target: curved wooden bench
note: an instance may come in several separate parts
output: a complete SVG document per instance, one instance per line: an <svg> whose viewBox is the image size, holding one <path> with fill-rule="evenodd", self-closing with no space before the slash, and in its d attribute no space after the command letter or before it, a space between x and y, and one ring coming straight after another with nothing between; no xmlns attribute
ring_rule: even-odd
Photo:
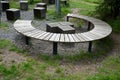
<svg viewBox="0 0 120 80"><path fill-rule="evenodd" d="M50 41L53 42L53 54L57 54L57 43L60 42L67 43L67 42L71 43L84 42L90 42L89 45L88 51L91 51L92 43L92 41L98 40L103 38L107 36L112 32L112 28L109 26L111 25L109 25L103 21L101 21L101 20L86 16L79 15L73 14L68 14L67 16L67 20L68 22L69 18L77 18L85 20L89 22L88 28L90 28L90 24L93 24L94 28L93 29L88 31L88 32L79 33L71 34L53 33L44 31L37 29L31 25L31 22L33 21L29 20L17 20L14 24L15 31L16 29L17 31L25 36L32 38L38 39L46 41Z"/></svg>

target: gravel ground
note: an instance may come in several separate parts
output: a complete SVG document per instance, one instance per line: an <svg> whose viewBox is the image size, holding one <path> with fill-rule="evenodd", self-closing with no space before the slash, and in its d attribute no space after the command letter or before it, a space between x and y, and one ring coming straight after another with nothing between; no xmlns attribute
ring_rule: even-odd
<svg viewBox="0 0 120 80"><path fill-rule="evenodd" d="M41 53L52 54L52 44L53 43L44 41L33 39L30 40L31 44L32 45L25 45L24 41L24 37L20 34L15 31L13 27L14 21L8 21L6 18L6 13L4 12L2 12L1 21L3 22L7 22L9 25L7 30L0 30L0 38L3 38L8 39L12 41L20 48L22 48L29 49L31 53ZM68 44L59 43L58 48L58 53L61 54L73 54L78 53L81 51L79 50L83 50L87 51L88 45L88 43L78 43L72 44L66 43ZM29 11L21 11L21 19L24 20L33 20L33 21L32 25L39 29L44 30L46 30L46 23L53 22L45 19L44 20L34 19L33 15L33 11L31 10L27 10ZM86 27L82 28L79 30L78 28L77 31L85 31Z"/></svg>

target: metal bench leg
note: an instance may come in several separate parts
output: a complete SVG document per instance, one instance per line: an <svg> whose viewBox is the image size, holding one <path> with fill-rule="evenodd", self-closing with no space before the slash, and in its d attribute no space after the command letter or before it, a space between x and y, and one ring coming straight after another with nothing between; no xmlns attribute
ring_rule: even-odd
<svg viewBox="0 0 120 80"><path fill-rule="evenodd" d="M88 24L88 29L87 30L89 31L91 27L91 23L89 21Z"/></svg>
<svg viewBox="0 0 120 80"><path fill-rule="evenodd" d="M88 48L88 52L92 52L92 41L90 41L89 44Z"/></svg>
<svg viewBox="0 0 120 80"><path fill-rule="evenodd" d="M29 45L29 40L30 38L26 36L25 37L25 41L26 45Z"/></svg>
<svg viewBox="0 0 120 80"><path fill-rule="evenodd" d="M57 46L58 43L57 42L53 42L53 55L57 55L57 50L58 44Z"/></svg>
<svg viewBox="0 0 120 80"><path fill-rule="evenodd" d="M69 17L67 15L66 20L69 21Z"/></svg>

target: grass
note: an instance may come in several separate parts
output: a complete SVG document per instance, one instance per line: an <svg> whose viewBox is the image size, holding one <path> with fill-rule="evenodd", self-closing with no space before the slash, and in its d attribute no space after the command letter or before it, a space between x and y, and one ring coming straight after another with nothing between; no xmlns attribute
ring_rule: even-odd
<svg viewBox="0 0 120 80"><path fill-rule="evenodd" d="M17 48L12 42L6 39L0 39L0 49L5 49L5 48L9 50L10 51L14 51L18 53L27 53L29 51L25 51L27 50Z"/></svg>
<svg viewBox="0 0 120 80"><path fill-rule="evenodd" d="M29 61L16 65L12 65L9 67L8 67L3 64L0 65L0 72L2 76L3 80L14 80L12 79L20 80L18 79L25 80L34 80L38 79L39 80L39 79L44 80L64 80L62 79L66 80L70 80L74 78L77 80L79 80L79 76L77 75L68 75L70 74L66 75L65 72L65 70L64 69L59 67L60 66L55 67L53 66L47 65L47 63L42 64L33 60L29 60L32 62L27 62ZM52 68L56 70L53 71L46 71L50 69L49 68L50 66L52 70ZM32 66L33 65L35 66Z"/></svg>
<svg viewBox="0 0 120 80"><path fill-rule="evenodd" d="M20 9L20 5L19 0L10 0L10 6L11 8L15 8Z"/></svg>
<svg viewBox="0 0 120 80"><path fill-rule="evenodd" d="M1 71L2 75L6 75L2 78L5 80L19 79L26 80L32 80L36 79L49 80L49 79L54 80L72 80L70 79L80 80L81 78L82 77L78 74L69 75L71 74L65 74L65 69L61 67L59 67L59 65L55 67L55 66L50 65L46 63L41 63L32 59L30 59L25 62L17 65L12 65L9 67L7 67L3 64L0 65L0 73ZM109 57L105 59L102 64L104 65L102 66L98 69L98 73L92 76L87 76L88 79L86 80L118 80L120 79L119 75L120 73L119 69L120 71L119 65L120 67L120 57ZM49 67L56 70L50 72L48 71L47 73L46 69L47 71Z"/></svg>
<svg viewBox="0 0 120 80"><path fill-rule="evenodd" d="M69 74L65 74L65 70L62 66L61 68L58 64L57 66L49 65L48 62L41 61L41 62L36 61L33 59L29 59L25 62L15 65L12 65L8 67L3 64L0 65L0 72L3 78L3 80L11 80L15 79L20 80L18 79L25 80L33 80L37 79L46 80L70 80L74 79L77 80L81 80L83 76L84 77L87 77L83 80L118 80L120 79L119 74L120 76L120 57L109 57L105 59L102 64L104 64L99 68L98 69L98 73L94 75L83 74L77 73L79 74L72 74L72 75L68 73Z"/></svg>
<svg viewBox="0 0 120 80"><path fill-rule="evenodd" d="M73 73L73 74L66 72L67 68L67 67L63 67L62 68L61 63L65 62L65 64L70 64L68 65L72 67L77 63L78 63L82 61L84 61L84 63L88 62L89 61L95 63L96 63L96 58L98 58L104 55L99 53L87 53L83 51L81 52L79 53L81 54L69 55L62 55L52 56L45 54L47 55L43 54L40 54L37 58L37 60L31 57L27 56L25 57L27 58L25 62L22 62L18 64L12 64L9 66L5 65L4 63L0 63L0 74L3 80L14 80L12 79L19 80L34 80L38 79L45 80L71 80L73 79L78 80L82 80L80 79L86 80L87 77L89 77L89 73L80 73L82 72L77 73ZM15 47L15 45L11 43L12 42L4 39L3 39L1 40L0 41L0 48L2 49L7 48L9 51L10 49ZM109 40L104 40L105 44L106 43L110 43ZM19 50L16 47L14 50L15 52ZM110 46L107 44L106 44L105 48L106 46ZM70 68L68 66L68 69L72 69ZM22 51L24 50L19 49Z"/></svg>
<svg viewBox="0 0 120 80"><path fill-rule="evenodd" d="M86 2L97 4L98 4L103 0L83 0Z"/></svg>
<svg viewBox="0 0 120 80"><path fill-rule="evenodd" d="M73 4L70 4L70 8L74 9L75 8L79 9L79 13L84 15L88 15L92 14L95 10L97 5L92 5L80 2L82 1L80 0L72 0L69 2Z"/></svg>
<svg viewBox="0 0 120 80"><path fill-rule="evenodd" d="M11 8L15 8L20 9L20 2L19 1L21 0L10 0L10 6ZM35 4L41 2L41 0L33 0L33 3L30 4L30 1L31 0L28 0L28 2L30 6L29 7L31 10L33 8Z"/></svg>
<svg viewBox="0 0 120 80"><path fill-rule="evenodd" d="M98 70L98 73L92 76L89 76L87 80L120 80L120 75L119 77L120 73L120 56L111 56L107 58L103 61L102 65L103 64Z"/></svg>
<svg viewBox="0 0 120 80"><path fill-rule="evenodd" d="M0 25L0 29L6 30L8 27L8 23L6 22L1 22Z"/></svg>
<svg viewBox="0 0 120 80"><path fill-rule="evenodd" d="M55 11L55 5L54 7L53 5L49 7L51 8L47 10L47 20L58 21L63 21L63 17L69 13L71 13L71 9L68 7L62 7L61 10L61 14L57 15Z"/></svg>

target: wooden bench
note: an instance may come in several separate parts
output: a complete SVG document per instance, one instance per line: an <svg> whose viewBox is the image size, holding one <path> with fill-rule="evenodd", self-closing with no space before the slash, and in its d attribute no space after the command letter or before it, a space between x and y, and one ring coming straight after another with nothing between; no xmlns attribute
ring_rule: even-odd
<svg viewBox="0 0 120 80"><path fill-rule="evenodd" d="M30 20L17 20L14 24L14 28L20 33L27 37L38 39L46 41L50 41L53 42L53 53L54 55L57 54L57 44L58 42L65 43L74 43L89 42L88 52L89 51L91 51L92 45L92 41L98 40L103 38L107 36L112 32L112 28L109 26L111 25L109 25L103 21L101 21L101 20L86 16L79 15L73 14L68 14L67 16L67 20L68 22L69 18L77 18L82 19L88 21L89 24L88 25L89 30L91 26L89 25L93 24L94 28L93 29L88 31L88 32L79 33L71 34L55 33L48 32L44 31L34 28L31 24L32 21ZM29 38L26 38L26 42L28 41L27 39Z"/></svg>

